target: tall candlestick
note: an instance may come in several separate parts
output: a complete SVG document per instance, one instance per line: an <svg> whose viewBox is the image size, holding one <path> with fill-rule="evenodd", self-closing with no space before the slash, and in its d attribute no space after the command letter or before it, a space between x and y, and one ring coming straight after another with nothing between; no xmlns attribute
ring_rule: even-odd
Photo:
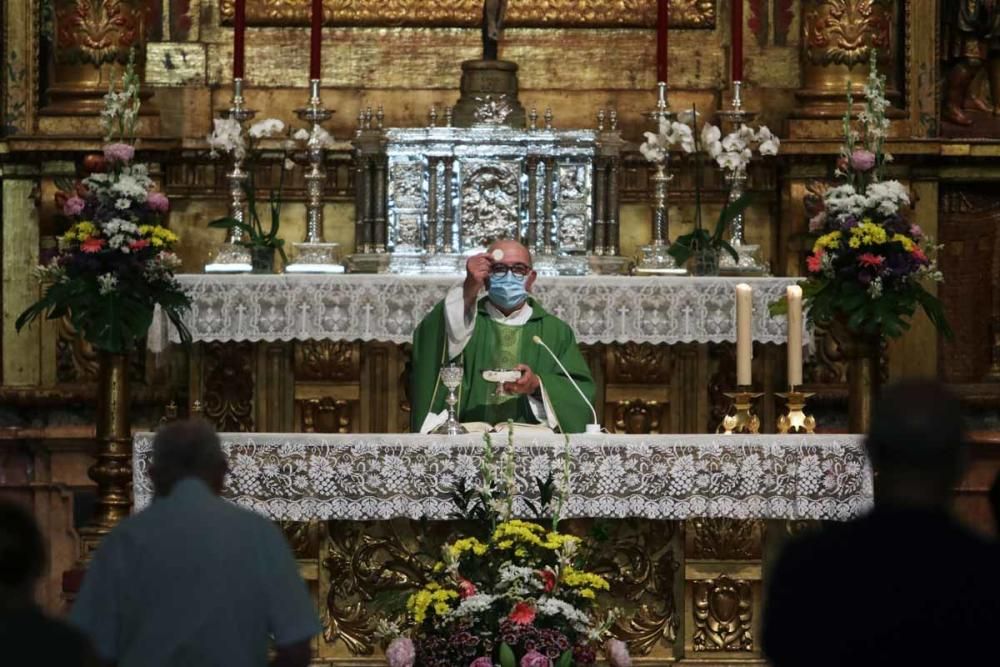
<svg viewBox="0 0 1000 667"><path fill-rule="evenodd" d="M657 38L656 46L657 82L668 83L668 33L669 11L669 0L657 0Z"/></svg>
<svg viewBox="0 0 1000 667"><path fill-rule="evenodd" d="M788 384L794 388L802 385L802 328L803 316L802 303L803 295L802 288L796 284L787 287L786 293L788 306L788 331L787 342Z"/></svg>
<svg viewBox="0 0 1000 667"><path fill-rule="evenodd" d="M234 51L233 70L233 79L244 79L245 47L244 39L245 37L246 23L245 0L235 0L234 11L234 36L233 47Z"/></svg>
<svg viewBox="0 0 1000 667"><path fill-rule="evenodd" d="M731 43L732 55L731 70L732 81L743 81L743 37L744 15L743 0L733 0L731 12Z"/></svg>
<svg viewBox="0 0 1000 667"><path fill-rule="evenodd" d="M736 286L737 346L737 384L741 387L747 387L751 385L752 343L752 289L748 284L742 283Z"/></svg>
<svg viewBox="0 0 1000 667"><path fill-rule="evenodd" d="M321 78L321 51L323 16L323 0L312 0L311 7L310 61L310 72L309 76L311 80L317 80Z"/></svg>

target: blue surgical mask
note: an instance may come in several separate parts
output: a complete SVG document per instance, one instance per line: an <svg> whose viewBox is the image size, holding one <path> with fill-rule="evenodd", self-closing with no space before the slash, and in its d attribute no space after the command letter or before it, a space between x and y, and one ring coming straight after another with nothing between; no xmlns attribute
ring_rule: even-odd
<svg viewBox="0 0 1000 667"><path fill-rule="evenodd" d="M517 276L511 271L502 276L491 276L489 280L489 287L488 294L490 301L503 310L512 310L524 302L527 297L527 291L525 285L527 276Z"/></svg>

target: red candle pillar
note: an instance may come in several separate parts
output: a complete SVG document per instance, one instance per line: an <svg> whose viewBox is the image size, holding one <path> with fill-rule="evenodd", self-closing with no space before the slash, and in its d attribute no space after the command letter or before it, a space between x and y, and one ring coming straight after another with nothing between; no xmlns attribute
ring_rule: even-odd
<svg viewBox="0 0 1000 667"><path fill-rule="evenodd" d="M321 51L323 16L323 0L312 0L311 7L310 61L310 69L309 78L312 80L317 80L321 78Z"/></svg>
<svg viewBox="0 0 1000 667"><path fill-rule="evenodd" d="M245 50L244 37L245 39L246 21L245 0L235 0L234 11L234 38L233 47L234 51L233 70L233 79L244 79Z"/></svg>
<svg viewBox="0 0 1000 667"><path fill-rule="evenodd" d="M668 83L668 33L669 11L669 0L657 0L657 35L656 40L657 50L656 54L657 72L657 82Z"/></svg>
<svg viewBox="0 0 1000 667"><path fill-rule="evenodd" d="M732 81L743 81L743 38L744 16L744 4L743 0L733 0L731 12L731 47L732 51L731 74Z"/></svg>

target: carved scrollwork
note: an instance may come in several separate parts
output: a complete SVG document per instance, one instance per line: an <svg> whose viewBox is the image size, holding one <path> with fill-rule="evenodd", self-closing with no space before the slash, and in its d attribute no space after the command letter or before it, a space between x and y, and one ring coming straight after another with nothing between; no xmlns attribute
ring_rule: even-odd
<svg viewBox="0 0 1000 667"><path fill-rule="evenodd" d="M647 343L640 343L628 342L623 344L617 344L611 347L611 355L608 372L609 382L649 384L666 384L670 382L672 365L669 347L665 345L655 345Z"/></svg>
<svg viewBox="0 0 1000 667"><path fill-rule="evenodd" d="M753 613L752 586L747 582L722 575L714 579L692 581L694 631L693 636L693 647L696 652L753 651L752 617Z"/></svg>
<svg viewBox="0 0 1000 667"><path fill-rule="evenodd" d="M343 381L356 380L360 374L360 346L357 342L339 341L309 341L296 342L294 350L294 360L295 376L297 381Z"/></svg>
<svg viewBox="0 0 1000 667"><path fill-rule="evenodd" d="M207 345L205 352L204 385L202 408L204 417L214 424L218 430L226 432L249 432L254 430L253 407L254 389L254 375L252 365L254 346L250 343L212 343Z"/></svg>
<svg viewBox="0 0 1000 667"><path fill-rule="evenodd" d="M615 429L617 433L638 434L660 433L660 423L661 405L656 401L645 401L640 399L620 401L617 405L615 411Z"/></svg>
<svg viewBox="0 0 1000 667"><path fill-rule="evenodd" d="M723 518L701 518L687 522L687 533L690 544L688 551L688 558L716 560L759 560L761 556L763 526L762 522Z"/></svg>
<svg viewBox="0 0 1000 667"><path fill-rule="evenodd" d="M892 21L893 14L891 4L881 0L823 0L812 3L813 9L804 13L804 33L807 56L811 62L824 66L834 64L852 66L867 63L872 48L886 52L890 46Z"/></svg>
<svg viewBox="0 0 1000 667"><path fill-rule="evenodd" d="M381 0L377 2L361 2L357 0L324 0L326 21L337 25L366 26L474 27L480 24L482 13L482 0ZM541 2L530 0L511 0L505 23L512 27L624 27L647 28L655 26L657 3L653 0L552 0ZM250 25L308 25L310 0L249 0L246 5L247 18ZM715 27L717 14L715 0L672 0L670 14L671 28L711 29ZM232 22L235 0L222 0L220 9L223 22Z"/></svg>
<svg viewBox="0 0 1000 667"><path fill-rule="evenodd" d="M295 521L279 521L278 524L297 559L314 559L318 557L323 526L320 522L314 521L307 522Z"/></svg>
<svg viewBox="0 0 1000 667"><path fill-rule="evenodd" d="M296 401L301 415L300 430L304 433L350 433L353 413L351 401L329 397L311 399L301 399Z"/></svg>
<svg viewBox="0 0 1000 667"><path fill-rule="evenodd" d="M112 62L125 63L131 48L142 42L145 21L146 3L129 0L76 0L72 1L58 0L54 5L56 21L56 37L58 58L61 62L100 65Z"/></svg>

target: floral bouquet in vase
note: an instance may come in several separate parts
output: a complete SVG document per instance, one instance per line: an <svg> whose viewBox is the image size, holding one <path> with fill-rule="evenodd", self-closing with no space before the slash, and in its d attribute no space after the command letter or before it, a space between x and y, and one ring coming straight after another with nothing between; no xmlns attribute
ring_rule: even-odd
<svg viewBox="0 0 1000 667"><path fill-rule="evenodd" d="M836 173L844 182L826 191L820 208L810 220L809 227L816 238L807 262L809 276L802 286L811 321L823 324L839 323L855 333L870 337L899 337L909 326L909 321L920 306L936 327L948 336L950 331L939 300L925 288L924 283L943 281L934 258L936 248L919 227L907 219L904 210L911 202L908 189L897 180L884 180L885 168L893 157L884 149L890 123L886 115L885 79L878 74L873 53L870 77L865 88L865 109L858 114L858 130L852 127L853 100L848 92L848 110L843 119L845 139ZM779 302L773 310L780 313L785 305Z"/></svg>
<svg viewBox="0 0 1000 667"><path fill-rule="evenodd" d="M190 335L181 318L190 301L174 277L181 262L172 250L179 238L162 224L170 206L167 196L157 190L146 165L134 162L135 128L139 110L139 82L131 57L122 79L122 91L112 88L106 96L102 118L107 140L102 157L92 161L94 172L77 184L75 192L62 195L62 211L71 224L59 240L57 256L36 271L43 283L44 295L16 320L18 331L44 313L52 320L68 315L77 331L98 350L120 354L136 350L148 331L156 307L160 307L179 332L183 341L190 341Z"/></svg>
<svg viewBox="0 0 1000 667"><path fill-rule="evenodd" d="M611 587L605 578L587 569L583 539L559 532L557 519L529 521L513 518L513 449L509 445L499 473L494 475L491 444L487 435L482 488L467 494L461 485L455 497L461 517L482 528L480 536L469 535L447 542L429 580L406 600L406 615L410 625L409 636L396 636L385 652L389 667L562 667L594 665L601 647L613 666L626 667L632 664L625 643L613 639L601 644L619 615L613 610L602 617L598 612L597 597ZM539 484L543 503L539 516L546 514L555 494L557 518L568 489L568 458L559 491L552 493L552 478ZM400 635L399 629L387 625L382 634Z"/></svg>

